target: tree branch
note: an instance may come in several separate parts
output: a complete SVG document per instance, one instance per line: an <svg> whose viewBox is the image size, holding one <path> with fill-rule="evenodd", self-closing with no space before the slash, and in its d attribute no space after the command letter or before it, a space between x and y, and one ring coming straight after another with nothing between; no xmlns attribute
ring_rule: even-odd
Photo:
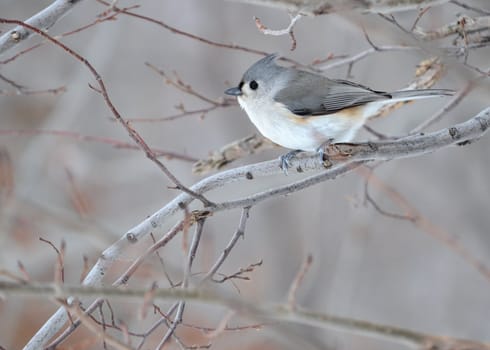
<svg viewBox="0 0 490 350"><path fill-rule="evenodd" d="M244 237L245 231L246 223L249 217L250 208L245 206L242 210L240 221L237 229L227 245L224 249L219 257L210 269L201 280L200 284L202 284L209 280L213 278L214 275L219 269L222 265L235 245L239 238Z"/></svg>
<svg viewBox="0 0 490 350"><path fill-rule="evenodd" d="M197 251L200 241L204 225L205 218L201 218L203 219L198 220L192 242L188 252L187 259L184 266L184 275L181 286L180 290L188 290L189 280L191 276L191 271L192 267ZM174 334L178 325L182 323L183 314L185 307L185 300L180 300L178 304L176 313L175 317L166 333L158 345L157 350L163 349L170 339Z"/></svg>
<svg viewBox="0 0 490 350"><path fill-rule="evenodd" d="M281 305L249 303L240 298L230 296L197 289L172 289L156 289L153 297L157 300L182 300L198 302L209 305L217 305L229 307L244 316L263 322L277 321L281 323L290 322L297 324L313 326L323 329L332 329L366 336L391 340L409 345L416 348L420 348L429 344L436 344L447 350L466 348L477 350L490 350L490 345L479 342L445 336L438 336L397 327L379 324L368 321L343 317L297 307L293 309ZM0 281L0 290L6 295L66 298L72 294L78 297L107 298L123 298L127 301L132 299L141 300L149 290L145 289L121 289L113 287L94 287L45 284L25 284ZM271 327L280 327L280 325L271 325Z"/></svg>
<svg viewBox="0 0 490 350"><path fill-rule="evenodd" d="M25 23L33 27L35 27L41 30L47 30L55 24L62 17L71 10L75 6L82 0L56 0L50 5L32 17L25 21ZM0 37L0 55L19 43L27 39L27 38L34 32L25 26L17 25L13 30L8 31Z"/></svg>
<svg viewBox="0 0 490 350"><path fill-rule="evenodd" d="M300 12L312 16L326 14L334 12L350 10L357 10L362 12L379 13L390 13L399 11L412 10L419 8L421 6L431 6L440 5L448 2L450 0L399 0L395 1L391 0L350 0L346 1L332 0L234 0L234 1L282 9L291 12L296 13Z"/></svg>

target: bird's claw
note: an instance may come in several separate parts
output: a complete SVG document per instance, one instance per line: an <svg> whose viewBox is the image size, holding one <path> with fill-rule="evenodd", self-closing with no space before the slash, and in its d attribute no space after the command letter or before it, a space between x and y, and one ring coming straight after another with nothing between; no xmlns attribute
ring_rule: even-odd
<svg viewBox="0 0 490 350"><path fill-rule="evenodd" d="M299 150L294 150L285 154L280 157L280 167L283 171L285 175L288 175L288 170L292 165L291 166L291 161L295 156L296 158L297 153L302 152Z"/></svg>
<svg viewBox="0 0 490 350"><path fill-rule="evenodd" d="M301 150L293 150L285 154L280 157L280 167L283 171L285 175L288 175L288 169L292 167L291 160L295 158L297 154L301 152ZM325 168L328 168L333 165L324 149L333 143L333 139L329 139L321 144L316 150L320 157L322 161Z"/></svg>

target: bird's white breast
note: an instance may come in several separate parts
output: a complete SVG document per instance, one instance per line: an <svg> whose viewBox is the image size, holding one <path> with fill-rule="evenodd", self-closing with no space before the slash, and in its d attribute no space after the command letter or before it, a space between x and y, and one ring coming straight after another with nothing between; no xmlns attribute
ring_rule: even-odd
<svg viewBox="0 0 490 350"><path fill-rule="evenodd" d="M296 116L283 105L271 99L258 101L255 99L249 99L239 96L238 99L240 105L246 112L252 122L263 135L267 138L283 147L296 150L311 151L315 151L324 143L331 139L337 142L346 142L352 140L356 133L366 120L363 115L354 115L341 112L323 116L312 116L308 117Z"/></svg>

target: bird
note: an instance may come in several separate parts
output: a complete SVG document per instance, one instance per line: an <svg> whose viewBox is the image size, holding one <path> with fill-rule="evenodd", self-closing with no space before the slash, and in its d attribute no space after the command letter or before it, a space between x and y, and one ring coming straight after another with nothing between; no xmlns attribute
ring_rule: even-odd
<svg viewBox="0 0 490 350"><path fill-rule="evenodd" d="M284 67L277 64L278 54L274 53L266 56L256 62L246 70L237 86L225 90L225 94L237 97L238 103L261 134L274 143L291 150L281 157L280 166L286 174L292 158L301 151L322 153L325 145L332 143L350 142L369 117L376 113L383 105L425 98L454 95L454 91L447 89L434 89L402 90L391 92L377 91L363 85L348 80L330 79L322 75L291 67Z"/></svg>

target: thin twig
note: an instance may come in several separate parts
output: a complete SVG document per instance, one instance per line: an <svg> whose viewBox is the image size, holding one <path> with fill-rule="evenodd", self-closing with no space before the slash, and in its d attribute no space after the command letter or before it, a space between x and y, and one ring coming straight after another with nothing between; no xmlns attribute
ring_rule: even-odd
<svg viewBox="0 0 490 350"><path fill-rule="evenodd" d="M410 30L412 33L415 29L417 25L422 18L431 8L430 6L426 6L428 7L421 8L420 7L419 12L415 20L410 29Z"/></svg>
<svg viewBox="0 0 490 350"><path fill-rule="evenodd" d="M149 123L166 122L171 121L185 117L195 115L199 115L202 120L205 116L209 113L220 108L224 108L238 105L235 103L230 103L226 102L226 103L214 105L209 106L209 107L192 110L184 110L180 113L162 117L158 117L152 118L148 117L134 118L128 118L127 121L134 123Z"/></svg>
<svg viewBox="0 0 490 350"><path fill-rule="evenodd" d="M8 78L1 74L0 75L0 80L4 81L5 82L13 87L18 91L22 91L20 90L25 89L25 86L23 86Z"/></svg>
<svg viewBox="0 0 490 350"><path fill-rule="evenodd" d="M118 10L111 14L108 14L106 10L105 12L97 16L96 15L97 19L90 23L83 26L55 36L53 36L57 39L63 38L69 36L76 34L98 24L108 21L116 19L119 14ZM0 62L0 64L5 64L9 63L13 61L19 57L40 47L49 42L45 39L44 41L29 47L18 52L12 56ZM139 5L136 5L126 8L126 10L134 9L139 7Z"/></svg>
<svg viewBox="0 0 490 350"><path fill-rule="evenodd" d="M407 220L414 224L418 228L436 240L440 242L477 271L490 282L490 268L484 262L477 258L450 233L434 224L421 214L417 210L413 205L394 188L374 176L370 169L367 173L368 168L364 167L357 171L366 178L366 189L368 184L374 185L386 194L395 203L406 212L402 215L388 212L380 207L370 196L367 199L375 208L379 212L383 215L393 218Z"/></svg>
<svg viewBox="0 0 490 350"><path fill-rule="evenodd" d="M17 266L19 270L24 277L23 279L26 281L31 281L31 280L30 276L25 267L23 263L19 260L17 262Z"/></svg>
<svg viewBox="0 0 490 350"><path fill-rule="evenodd" d="M378 15L385 20L394 25L399 29L410 36L411 37L416 38L416 36L412 32L401 25L395 18L393 14L387 14L379 13Z"/></svg>
<svg viewBox="0 0 490 350"><path fill-rule="evenodd" d="M226 314L221 320L215 330L206 333L205 336L210 339L215 338L225 331L228 323L232 318L235 314L235 312L234 311L230 311L226 313Z"/></svg>
<svg viewBox="0 0 490 350"><path fill-rule="evenodd" d="M199 99L212 105L218 105L218 102L207 97L193 89L190 84L187 84L183 82L176 72L174 72L175 78L171 78L165 71L148 62L145 62L145 65L150 68L164 78L166 83L173 86L179 90L187 94L195 97Z"/></svg>
<svg viewBox="0 0 490 350"><path fill-rule="evenodd" d="M296 298L297 292L302 283L303 280L312 264L313 260L313 256L309 253L291 284L288 294L288 301L287 306L291 309L295 309L297 305L296 304Z"/></svg>
<svg viewBox="0 0 490 350"><path fill-rule="evenodd" d="M4 276L9 278L19 283L23 283L28 282L24 277L16 275L16 274L6 269L2 269L4 268L0 269L0 276Z"/></svg>
<svg viewBox="0 0 490 350"><path fill-rule="evenodd" d="M209 280L213 278L214 274L217 272L224 262L235 245L239 238L243 238L244 236L247 219L249 218L250 207L244 207L242 211L238 227L234 234L231 238L229 242L219 257L214 264L202 279L201 284L205 283Z"/></svg>
<svg viewBox="0 0 490 350"><path fill-rule="evenodd" d="M80 308L79 303L75 302L70 304L60 301L59 301L65 308L76 315L79 319L81 323L88 329L103 340L115 348L121 350L133 350L132 347L125 344L108 334L102 329L101 331L97 324Z"/></svg>
<svg viewBox="0 0 490 350"><path fill-rule="evenodd" d="M85 255L82 256L83 263L83 267L82 271L80 275L80 279L79 280L81 284L83 280L84 280L90 268L89 265L89 261L87 256Z"/></svg>
<svg viewBox="0 0 490 350"><path fill-rule="evenodd" d="M181 289L188 289L189 279L191 275L192 264L193 264L200 241L204 225L205 219L206 218L202 218L197 221L196 229L189 250L186 262L184 268L184 275L181 286ZM185 308L185 301L181 300L178 305L176 315L173 321L171 326L166 333L158 345L156 349L161 350L166 345L176 330L177 326L182 322L183 313Z"/></svg>
<svg viewBox="0 0 490 350"><path fill-rule="evenodd" d="M143 346L147 339L162 323L166 324L169 329L171 325L170 326L169 316L174 313L177 308L179 304L178 302L172 305L168 310L166 315L161 312L160 308L156 307L157 310L162 317L149 328L145 333L139 344L136 348L136 350L140 350Z"/></svg>
<svg viewBox="0 0 490 350"><path fill-rule="evenodd" d="M126 270L114 283L115 286L127 284L130 278L134 273L143 263L146 259L158 250L163 247L169 242L183 229L184 225L184 219L175 225L159 240L153 244L143 253L138 256Z"/></svg>
<svg viewBox="0 0 490 350"><path fill-rule="evenodd" d="M117 140L112 138L87 135L83 135L79 133L66 130L56 130L34 129L0 129L0 136L21 136L44 135L50 135L58 137L62 137L72 139L79 141L100 143L112 146L117 149L121 149L140 150L140 147L132 143ZM187 155L155 148L151 148L157 157L165 157L168 159L176 159L188 162L196 162L196 159Z"/></svg>
<svg viewBox="0 0 490 350"><path fill-rule="evenodd" d="M47 89L43 89L37 90L33 89L23 88L19 90L11 91L3 89L0 89L0 95L7 96L11 96L26 95L24 96L33 95L42 95L46 94L53 95L57 95L63 93L67 90L65 86L60 86L62 87Z"/></svg>
<svg viewBox="0 0 490 350"><path fill-rule="evenodd" d="M46 350L52 350L56 349L59 344L60 344L70 335L81 325L81 320L74 321L76 322L71 323L69 327L63 331L60 335L47 346L46 345ZM89 307L84 310L85 315L89 315L96 310L104 303L104 299L100 298L97 298Z"/></svg>
<svg viewBox="0 0 490 350"><path fill-rule="evenodd" d="M235 326L227 326L222 330L227 331L233 331L254 330L258 330L262 328L264 324L249 324L251 325ZM216 328L211 327L207 327L199 325L189 324L191 323L182 322L180 326L190 328L201 331L207 336L207 334L216 331ZM170 317L166 314L162 312L158 306L154 305L156 311L164 318L168 320L166 321L171 321Z"/></svg>
<svg viewBox="0 0 490 350"><path fill-rule="evenodd" d="M145 64L164 78L166 83L187 94L193 96L210 105L209 107L191 110L186 110L183 103L175 107L182 112L174 115L157 118L135 118L127 119L127 121L138 122L163 122L175 120L184 117L194 115L199 115L202 120L205 116L210 112L220 108L224 108L238 105L236 99L232 98L221 98L217 100L212 99L197 91L189 84L184 82L174 71L175 78L171 77L161 69L145 61Z"/></svg>
<svg viewBox="0 0 490 350"><path fill-rule="evenodd" d="M233 273L228 275L224 275L219 279L213 278L213 282L218 283L223 283L229 280L235 279L246 280L250 280L249 276L244 276L245 273L249 273L254 271L256 267L262 266L263 262L263 260L259 260L258 262L254 263L251 264L244 268L241 268L237 271Z"/></svg>
<svg viewBox="0 0 490 350"><path fill-rule="evenodd" d="M100 312L99 313L101 320L100 322L95 322L102 326L102 331L105 335L107 327L106 326L105 317L102 309L103 305L104 304L98 304L100 305L96 309ZM107 345L105 340L103 337L103 345L104 349L107 349ZM95 320L95 317L92 316L92 320ZM126 342L127 344L127 339Z"/></svg>
<svg viewBox="0 0 490 350"><path fill-rule="evenodd" d="M50 241L41 237L40 236L39 240L51 246L55 251L57 255L57 261L55 270L54 279L55 283L59 284L64 282L64 258L66 246L66 242L62 239L59 250L51 241Z"/></svg>
<svg viewBox="0 0 490 350"><path fill-rule="evenodd" d="M488 30L490 27L490 15L472 18L468 16L461 16L455 21L435 29L427 31L419 27L415 27L414 33L418 39L427 41L444 38L456 34L460 35L463 37L465 36L467 31L477 31ZM397 22L392 17L391 22L393 23ZM397 26L401 27L400 25Z"/></svg>
<svg viewBox="0 0 490 350"><path fill-rule="evenodd" d="M272 30L266 27L261 21L258 17L254 17L255 23L259 31L266 35L279 36L285 35L289 35L291 39L291 46L290 51L294 51L297 45L293 30L296 23L300 18L304 16L303 14L299 13L293 16L290 12L289 14L290 18L290 22L287 28L279 30Z"/></svg>
<svg viewBox="0 0 490 350"><path fill-rule="evenodd" d="M141 306L140 308L139 319L145 319L148 313L148 309L153 305L153 302L155 291L158 287L158 284L154 281L151 286L145 294L142 301L143 301Z"/></svg>
<svg viewBox="0 0 490 350"><path fill-rule="evenodd" d="M457 0L451 0L448 2L450 2L456 5L465 9L473 11L483 15L490 15L490 11L475 7L461 1Z"/></svg>
<svg viewBox="0 0 490 350"><path fill-rule="evenodd" d="M372 47L347 58L336 60L338 61L317 67L321 70L324 71L328 70L345 65L351 65L373 54L378 52L395 51L417 51L422 49L415 46L393 45L382 45L380 46L376 46L376 48Z"/></svg>
<svg viewBox="0 0 490 350"><path fill-rule="evenodd" d="M170 276L166 268L166 265L164 261L162 256L161 256L159 251L158 250L154 252L157 256L159 260L162 267L162 269L167 280L170 286L170 287L174 287L175 285ZM156 244L156 240L153 233L151 233L150 236L153 242L153 244Z"/></svg>
<svg viewBox="0 0 490 350"><path fill-rule="evenodd" d="M268 52L255 49L235 44L229 44L218 42L184 31L171 26L163 22L150 17L139 14L126 10L114 7L114 9L126 15L146 21L157 25L164 28L172 33L176 34L216 47L224 48L250 53L265 56L269 54ZM297 66L305 67L304 65L297 61L290 59L286 57L279 57L278 59L285 62L291 63ZM98 2L108 6L109 4L108 2L101 0L97 0Z"/></svg>

